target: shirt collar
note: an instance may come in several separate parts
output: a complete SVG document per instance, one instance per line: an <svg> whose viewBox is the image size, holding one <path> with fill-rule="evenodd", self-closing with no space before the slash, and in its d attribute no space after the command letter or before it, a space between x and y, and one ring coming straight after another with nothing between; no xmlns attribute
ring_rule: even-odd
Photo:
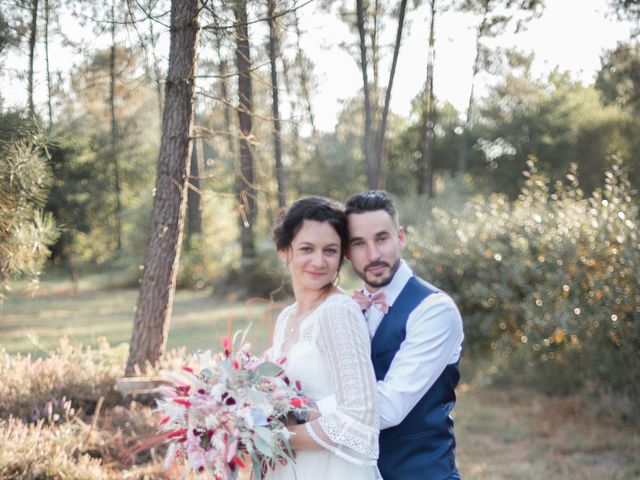
<svg viewBox="0 0 640 480"><path fill-rule="evenodd" d="M377 291L384 292L387 305L392 306L395 301L406 284L413 275L413 272L405 262L402 259L399 267L389 284ZM366 295L370 296L374 293L371 292L364 286L363 290Z"/></svg>

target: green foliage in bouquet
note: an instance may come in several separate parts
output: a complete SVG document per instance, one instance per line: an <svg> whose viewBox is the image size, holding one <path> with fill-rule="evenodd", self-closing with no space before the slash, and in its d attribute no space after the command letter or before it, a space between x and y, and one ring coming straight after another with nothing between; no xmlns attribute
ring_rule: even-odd
<svg viewBox="0 0 640 480"><path fill-rule="evenodd" d="M552 184L547 175L537 170L535 161L529 161L526 182L518 198L512 203L503 195L473 198L455 210L435 203L425 218L409 227L409 256L418 273L455 297L463 314L467 355L492 355L504 368L544 382L539 387L558 392L574 391L583 387L600 392L622 392L633 398L640 398L640 242L638 235L638 203L622 166L615 162L606 174L604 186L586 197L577 184L575 166L567 176L568 182Z"/></svg>

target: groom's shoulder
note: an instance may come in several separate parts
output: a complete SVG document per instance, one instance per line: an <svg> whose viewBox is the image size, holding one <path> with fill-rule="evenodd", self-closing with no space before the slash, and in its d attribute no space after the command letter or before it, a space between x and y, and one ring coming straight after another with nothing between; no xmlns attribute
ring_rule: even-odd
<svg viewBox="0 0 640 480"><path fill-rule="evenodd" d="M455 310L458 311L458 308L454 299L447 292L418 276L414 274L414 278L427 294L422 303L446 306Z"/></svg>
<svg viewBox="0 0 640 480"><path fill-rule="evenodd" d="M431 293L443 294L448 296L448 294L438 287L418 276L414 274L413 277L423 289Z"/></svg>

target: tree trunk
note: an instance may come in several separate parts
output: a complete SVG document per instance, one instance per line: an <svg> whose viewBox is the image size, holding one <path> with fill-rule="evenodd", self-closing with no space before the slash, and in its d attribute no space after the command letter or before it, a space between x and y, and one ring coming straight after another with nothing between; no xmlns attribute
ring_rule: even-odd
<svg viewBox="0 0 640 480"><path fill-rule="evenodd" d="M50 13L50 4L51 0L45 0L44 9L44 22L45 20L44 37L45 60L46 68L47 96L48 116L47 130L50 132L52 127L52 87L49 56L49 35Z"/></svg>
<svg viewBox="0 0 640 480"><path fill-rule="evenodd" d="M192 152L190 164L190 170L188 196L188 208L187 219L188 225L187 232L190 239L192 235L198 235L202 233L202 218L201 195L201 184L200 179L204 171L204 165L202 139L198 137L195 141L195 148L192 148Z"/></svg>
<svg viewBox="0 0 640 480"><path fill-rule="evenodd" d="M372 127L372 108L370 96L370 89L368 77L367 55L365 37L363 0L356 0L357 20L357 25L359 37L360 62L363 81L365 124L363 144L364 153L367 170L367 180L368 188L372 189L376 189L380 187L379 167L376 164L376 156L373 148Z"/></svg>
<svg viewBox="0 0 640 480"><path fill-rule="evenodd" d="M240 218L241 226L241 242L242 268L243 274L248 274L251 270L255 261L255 235L254 231L257 215L257 208L254 172L254 162L252 148L252 120L253 110L250 47L248 33L247 0L236 0L234 7L234 12L236 24L235 30L236 48L236 67L238 74L238 92L239 102L237 111L240 128L240 166L238 178Z"/></svg>
<svg viewBox="0 0 640 480"><path fill-rule="evenodd" d="M273 124L274 128L273 135L274 139L275 173L278 195L278 204L279 208L283 208L286 204L286 194L284 178L284 171L282 163L281 126L279 111L278 79L276 61L279 48L279 38L274 19L275 9L275 0L267 0L268 5L269 45L269 55L271 70L272 110Z"/></svg>
<svg viewBox="0 0 640 480"><path fill-rule="evenodd" d="M394 47L393 58L388 82L386 90L383 112L376 138L376 162L377 170L376 175L380 180L382 177L382 168L383 148L385 140L387 121L393 84L401 43L407 0L401 0L395 46Z"/></svg>
<svg viewBox="0 0 640 480"><path fill-rule="evenodd" d="M489 12L489 2L486 2L482 20L477 30L475 43L476 53L473 66L470 94L466 111L465 121L462 133L460 137L458 161L458 174L464 174L467 167L467 161L470 132L472 124L472 120L474 101L474 94L475 80L480 69L481 57L481 41L487 25Z"/></svg>
<svg viewBox="0 0 640 480"><path fill-rule="evenodd" d="M31 17L29 41L29 57L28 80L28 111L30 119L35 118L34 94L34 62L37 33L38 0L31 0Z"/></svg>
<svg viewBox="0 0 640 480"><path fill-rule="evenodd" d="M115 100L116 90L116 19L115 15L116 9L116 0L113 0L111 8L111 38L110 61L110 83L109 104L111 120L111 153L114 171L115 214L116 230L116 251L119 256L122 250L121 219L122 208L121 203L121 190L119 160L118 131L117 124Z"/></svg>
<svg viewBox="0 0 640 480"><path fill-rule="evenodd" d="M134 328L126 371L126 376L133 376L136 366L144 369L147 362L155 363L165 351L169 327L178 268L186 205L189 163L192 149L191 133L194 117L196 58L200 28L198 17L200 6L199 0L171 0L171 25L169 63L165 92L165 104L155 194L144 270L135 317Z"/></svg>
<svg viewBox="0 0 640 480"><path fill-rule="evenodd" d="M422 106L421 154L421 158L422 162L420 170L422 174L418 180L419 184L419 194L423 194L432 199L434 195L433 188L433 163L435 139L435 134L434 130L436 117L434 87L433 89L434 77L435 51L435 28L436 0L430 0L430 12L431 16L428 49L427 75Z"/></svg>
<svg viewBox="0 0 640 480"><path fill-rule="evenodd" d="M216 49L219 62L220 96L223 102L224 109L223 110L224 124L227 128L226 136L227 140L228 156L233 159L237 158L237 144L235 141L236 135L235 126L233 119L232 105L230 100L229 87L227 83L229 77L228 70L227 61L222 52L222 34L219 32L215 32L216 44ZM234 185L236 198L240 198L240 192L239 183L237 179ZM241 230L244 226L240 224Z"/></svg>
<svg viewBox="0 0 640 480"><path fill-rule="evenodd" d="M296 33L296 50L295 65L297 69L298 79L300 83L301 94L306 110L307 116L311 129L312 138L314 147L314 159L320 165L324 164L325 157L322 144L315 120L315 114L311 100L311 92L309 75L304 60L304 53L301 45L302 33L300 29L298 15L295 9L293 13L294 28ZM294 123L294 140L299 141L299 124L296 120ZM299 144L295 143L294 159L299 159ZM296 100L292 99L291 104ZM292 112L296 110L292 108Z"/></svg>

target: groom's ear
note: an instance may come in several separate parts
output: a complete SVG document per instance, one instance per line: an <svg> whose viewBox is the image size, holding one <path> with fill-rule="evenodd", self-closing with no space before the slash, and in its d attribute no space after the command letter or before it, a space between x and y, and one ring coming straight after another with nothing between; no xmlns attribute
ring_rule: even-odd
<svg viewBox="0 0 640 480"><path fill-rule="evenodd" d="M398 237L400 244L401 248L404 248L406 239L405 234L405 232L402 226L399 226L398 229Z"/></svg>

